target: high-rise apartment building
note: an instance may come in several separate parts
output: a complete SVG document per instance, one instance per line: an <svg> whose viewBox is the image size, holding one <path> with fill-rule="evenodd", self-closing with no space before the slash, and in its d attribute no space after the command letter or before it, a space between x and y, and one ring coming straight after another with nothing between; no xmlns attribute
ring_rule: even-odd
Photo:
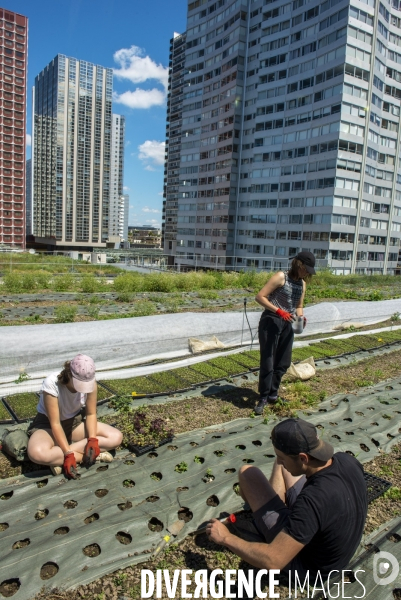
<svg viewBox="0 0 401 600"><path fill-rule="evenodd" d="M32 160L28 159L26 162L26 188L25 203L26 225L26 236L32 235L32 167Z"/></svg>
<svg viewBox="0 0 401 600"><path fill-rule="evenodd" d="M112 69L107 68L58 54L35 79L34 93L33 160L33 231L36 241L45 240L60 248L105 246L109 233L109 220L112 119Z"/></svg>
<svg viewBox="0 0 401 600"><path fill-rule="evenodd" d="M26 102L27 51L28 31L28 19L24 16L0 7L0 88L2 100L0 105L0 243L25 249L25 198Z"/></svg>
<svg viewBox="0 0 401 600"><path fill-rule="evenodd" d="M321 265L328 265L337 272L394 273L397 267L401 230L400 105L401 95L401 4L399 0L327 0L323 2L300 0L195 0L188 4L177 204L177 225L175 262L190 267L240 268L246 266L267 269L282 268L300 249L313 251ZM166 201L166 220L170 184L167 172Z"/></svg>
<svg viewBox="0 0 401 600"><path fill-rule="evenodd" d="M118 218L118 235L122 241L128 241L128 229L129 207L129 194L122 194L119 199Z"/></svg>
<svg viewBox="0 0 401 600"><path fill-rule="evenodd" d="M176 253L177 235L177 222L178 200L179 175L181 148L181 136L182 114L186 41L186 34L176 34L170 41L169 70L167 108L166 145L165 161L163 202L162 245L166 253L170 254L173 262L173 257Z"/></svg>
<svg viewBox="0 0 401 600"><path fill-rule="evenodd" d="M112 114L112 121L111 158L110 185L110 200L109 223L109 236L118 236L122 237L120 234L120 221L124 219L123 214L121 217L120 212L123 207L121 204L121 198L123 194L124 160L125 128L125 117L120 115Z"/></svg>

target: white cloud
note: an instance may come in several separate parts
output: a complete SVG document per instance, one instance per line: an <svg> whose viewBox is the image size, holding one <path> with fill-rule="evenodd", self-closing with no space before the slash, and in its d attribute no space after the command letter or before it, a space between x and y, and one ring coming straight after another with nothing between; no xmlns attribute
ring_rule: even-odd
<svg viewBox="0 0 401 600"><path fill-rule="evenodd" d="M154 140L147 140L142 144L138 146L139 153L138 157L143 162L145 170L153 171L155 166L159 166L164 164L165 142L162 142Z"/></svg>
<svg viewBox="0 0 401 600"><path fill-rule="evenodd" d="M130 191L130 188L127 186L123 186L123 190L126 191Z"/></svg>
<svg viewBox="0 0 401 600"><path fill-rule="evenodd" d="M152 209L148 207L144 207L142 210L142 212L149 213L160 213L161 211L157 209Z"/></svg>
<svg viewBox="0 0 401 600"><path fill-rule="evenodd" d="M113 95L113 101L133 109L147 109L153 106L159 106L164 104L165 100L165 93L162 91L156 88L149 90L145 90L138 88L134 91L127 91L121 94L114 92Z"/></svg>
<svg viewBox="0 0 401 600"><path fill-rule="evenodd" d="M142 83L151 80L157 81L163 88L162 90L155 88L149 90L145 90L137 87L134 91L127 91L121 94L114 93L113 97L115 102L122 104L134 109L145 109L155 106L159 106L165 104L168 81L168 68L156 63L148 56L144 52L141 48L134 45L129 48L123 48L114 53L114 60L117 64L119 68L114 69L114 74L117 78L127 80L135 84Z"/></svg>
<svg viewBox="0 0 401 600"><path fill-rule="evenodd" d="M31 136L30 134L26 134L26 146L31 146Z"/></svg>
<svg viewBox="0 0 401 600"><path fill-rule="evenodd" d="M151 220L146 220L145 223L156 226L156 227L160 227L160 221L153 219Z"/></svg>

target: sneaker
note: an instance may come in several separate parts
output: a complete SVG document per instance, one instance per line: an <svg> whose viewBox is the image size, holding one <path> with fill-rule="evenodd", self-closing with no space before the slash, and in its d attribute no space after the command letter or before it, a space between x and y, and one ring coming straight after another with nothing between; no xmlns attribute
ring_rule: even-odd
<svg viewBox="0 0 401 600"><path fill-rule="evenodd" d="M96 459L96 462L102 462L109 463L113 461L113 457L109 452L105 451L104 451L100 453Z"/></svg>
<svg viewBox="0 0 401 600"><path fill-rule="evenodd" d="M268 400L266 397L260 399L254 409L255 414L260 415L262 415L265 407L268 402Z"/></svg>
<svg viewBox="0 0 401 600"><path fill-rule="evenodd" d="M268 402L272 404L276 403L278 399L278 396L274 396L274 397L269 396L268 398Z"/></svg>
<svg viewBox="0 0 401 600"><path fill-rule="evenodd" d="M63 471L61 466L50 466L50 469L53 475L53 476L57 476L63 473L61 472Z"/></svg>

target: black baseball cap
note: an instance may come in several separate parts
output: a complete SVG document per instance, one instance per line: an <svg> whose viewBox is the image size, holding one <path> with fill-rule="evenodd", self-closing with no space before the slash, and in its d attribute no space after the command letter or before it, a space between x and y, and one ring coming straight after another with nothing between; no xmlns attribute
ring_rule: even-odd
<svg viewBox="0 0 401 600"><path fill-rule="evenodd" d="M297 455L300 453L306 453L315 458L322 461L328 461L334 455L334 449L332 445L318 438L317 428L311 423L299 418L289 418L279 423L273 428L271 438L274 447L287 455Z"/></svg>
<svg viewBox="0 0 401 600"><path fill-rule="evenodd" d="M313 275L317 273L316 272L314 268L315 264L315 257L312 252L305 251L303 251L298 253L295 257L295 259L297 259L301 261L304 265L305 266L308 273Z"/></svg>

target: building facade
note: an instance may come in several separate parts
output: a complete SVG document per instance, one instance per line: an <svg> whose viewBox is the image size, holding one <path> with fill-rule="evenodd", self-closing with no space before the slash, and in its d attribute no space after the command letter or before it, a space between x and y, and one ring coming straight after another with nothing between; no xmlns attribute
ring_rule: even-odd
<svg viewBox="0 0 401 600"><path fill-rule="evenodd" d="M118 234L122 241L128 241L128 230L129 208L129 194L123 194L119 197L118 220Z"/></svg>
<svg viewBox="0 0 401 600"><path fill-rule="evenodd" d="M181 145L182 106L183 100L186 35L175 34L170 41L169 70L167 106L166 145L163 198L162 245L166 253L170 255L173 263L173 257L176 253L177 233L178 192Z"/></svg>
<svg viewBox="0 0 401 600"><path fill-rule="evenodd" d="M397 0L328 0L324 2L299 0L197 0L188 4L182 113L175 262L190 268L195 267L279 269L286 266L289 259L302 249L314 252L321 266L329 266L337 273L394 273L397 269L401 230L400 114L401 86L401 3ZM166 210L170 183L166 182Z"/></svg>
<svg viewBox="0 0 401 600"><path fill-rule="evenodd" d="M26 92L28 33L28 19L24 16L0 7L0 87L2 91L2 100L0 106L0 243L12 247L25 248L25 199L26 113Z"/></svg>
<svg viewBox="0 0 401 600"><path fill-rule="evenodd" d="M121 226L120 225L121 217L120 213L121 209L121 198L123 194L124 158L125 130L125 117L113 113L112 118L111 162L110 189L110 201L109 224L109 236L120 236Z"/></svg>
<svg viewBox="0 0 401 600"><path fill-rule="evenodd" d="M161 230L155 227L141 226L128 226L128 232L129 240L132 248L162 248L162 239Z"/></svg>
<svg viewBox="0 0 401 600"><path fill-rule="evenodd" d="M112 70L80 60L58 54L35 79L34 93L33 156L33 233L37 239L53 240L56 247L62 248L104 246L109 235L109 221L112 118Z"/></svg>
<svg viewBox="0 0 401 600"><path fill-rule="evenodd" d="M31 235L32 233L32 170L31 168L32 164L32 160L28 159L26 162L26 192L25 201L26 223L26 236Z"/></svg>

